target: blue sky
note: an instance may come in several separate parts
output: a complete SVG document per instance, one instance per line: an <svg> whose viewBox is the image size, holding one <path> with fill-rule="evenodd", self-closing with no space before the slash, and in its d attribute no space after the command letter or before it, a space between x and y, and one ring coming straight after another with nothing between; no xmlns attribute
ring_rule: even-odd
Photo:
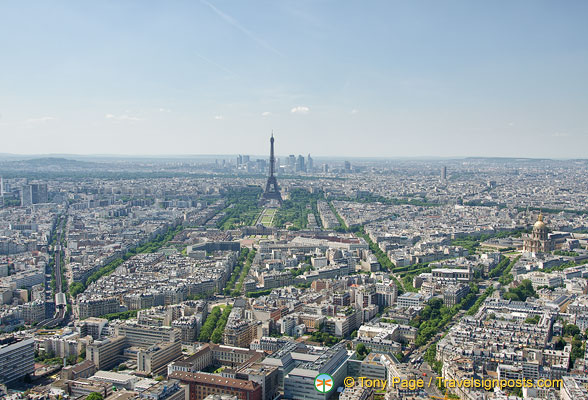
<svg viewBox="0 0 588 400"><path fill-rule="evenodd" d="M27 153L130 154L265 154L269 132L275 131L277 153L358 156L483 156L588 157L588 1L349 1L337 0L255 1L219 0L195 1L116 1L5 1L0 4L0 152Z"/></svg>

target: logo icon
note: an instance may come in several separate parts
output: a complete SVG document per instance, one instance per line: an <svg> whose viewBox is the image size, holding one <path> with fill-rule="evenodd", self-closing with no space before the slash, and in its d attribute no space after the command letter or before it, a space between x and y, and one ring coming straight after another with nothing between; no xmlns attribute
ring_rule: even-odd
<svg viewBox="0 0 588 400"><path fill-rule="evenodd" d="M316 377L314 382L315 388L318 392L323 393L327 393L333 389L334 384L333 379L330 375L326 374L322 373L324 374L320 374Z"/></svg>

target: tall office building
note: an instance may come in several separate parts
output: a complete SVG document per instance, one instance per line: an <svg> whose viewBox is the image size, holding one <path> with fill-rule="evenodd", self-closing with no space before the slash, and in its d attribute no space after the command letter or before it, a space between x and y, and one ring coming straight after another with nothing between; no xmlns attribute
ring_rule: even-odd
<svg viewBox="0 0 588 400"><path fill-rule="evenodd" d="M125 347L128 347L127 338L123 336L118 336L120 337L108 338L101 340L96 340L91 344L86 347L86 359L92 361L98 370L113 368L119 361L120 355Z"/></svg>
<svg viewBox="0 0 588 400"><path fill-rule="evenodd" d="M26 185L21 188L20 194L21 206L28 206L32 205L32 196L31 187L30 185Z"/></svg>
<svg viewBox="0 0 588 400"><path fill-rule="evenodd" d="M48 201L48 193L47 184L32 184L31 187L31 191L33 204L47 203Z"/></svg>
<svg viewBox="0 0 588 400"><path fill-rule="evenodd" d="M447 167L445 166L443 166L441 170L441 178L442 180L446 180L447 178Z"/></svg>
<svg viewBox="0 0 588 400"><path fill-rule="evenodd" d="M266 161L263 159L257 159L256 162L256 164L258 172L264 173L266 169Z"/></svg>
<svg viewBox="0 0 588 400"><path fill-rule="evenodd" d="M137 354L137 372L144 374L148 374L155 373L159 374L166 370L168 364L182 355L181 343L177 341L172 343L165 342L159 343L146 348L140 349Z"/></svg>
<svg viewBox="0 0 588 400"><path fill-rule="evenodd" d="M5 384L14 381L34 372L34 341L32 338L26 339L19 339L12 336L0 338L0 384Z"/></svg>
<svg viewBox="0 0 588 400"><path fill-rule="evenodd" d="M305 160L303 156L301 155L299 155L297 159L296 167L296 171L299 172L304 172L306 171Z"/></svg>
<svg viewBox="0 0 588 400"><path fill-rule="evenodd" d="M48 201L48 193L47 184L30 184L22 187L21 190L21 206L26 206L34 204L47 203Z"/></svg>
<svg viewBox="0 0 588 400"><path fill-rule="evenodd" d="M306 165L308 173L313 171L314 164L313 166L313 160L310 154L310 152L307 157L307 161Z"/></svg>
<svg viewBox="0 0 588 400"><path fill-rule="evenodd" d="M337 393L337 390L332 390L327 393L321 393L315 389L314 381L317 375L325 373L331 376L333 380L332 384L335 389L343 384L343 380L347 374L347 365L349 356L345 347L342 342L328 349L313 361L309 361L302 364L291 370L284 378L284 397L289 399L298 400L327 400L333 395Z"/></svg>
<svg viewBox="0 0 588 400"><path fill-rule="evenodd" d="M148 347L163 342L179 342L181 339L181 331L178 329L166 326L147 326L129 322L124 324L117 325L115 328L115 336L122 336L126 337L129 345L131 346Z"/></svg>

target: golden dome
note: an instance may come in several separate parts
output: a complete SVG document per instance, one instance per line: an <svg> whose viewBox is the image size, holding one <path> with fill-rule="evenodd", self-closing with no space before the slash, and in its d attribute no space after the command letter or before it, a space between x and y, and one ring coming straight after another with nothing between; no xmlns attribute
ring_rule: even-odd
<svg viewBox="0 0 588 400"><path fill-rule="evenodd" d="M538 219L535 223L533 227L533 230L542 230L547 229L547 227L545 223L543 221L543 216L541 212L538 217Z"/></svg>

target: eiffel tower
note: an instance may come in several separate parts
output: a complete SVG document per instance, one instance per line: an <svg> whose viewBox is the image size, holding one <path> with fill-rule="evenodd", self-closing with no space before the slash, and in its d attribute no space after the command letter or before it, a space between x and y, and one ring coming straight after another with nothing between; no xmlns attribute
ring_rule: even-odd
<svg viewBox="0 0 588 400"><path fill-rule="evenodd" d="M270 140L270 173L266 185L266 187L261 199L261 203L264 204L271 203L275 201L281 205L282 203L282 199L274 172L275 161L274 152L274 142L273 131Z"/></svg>

